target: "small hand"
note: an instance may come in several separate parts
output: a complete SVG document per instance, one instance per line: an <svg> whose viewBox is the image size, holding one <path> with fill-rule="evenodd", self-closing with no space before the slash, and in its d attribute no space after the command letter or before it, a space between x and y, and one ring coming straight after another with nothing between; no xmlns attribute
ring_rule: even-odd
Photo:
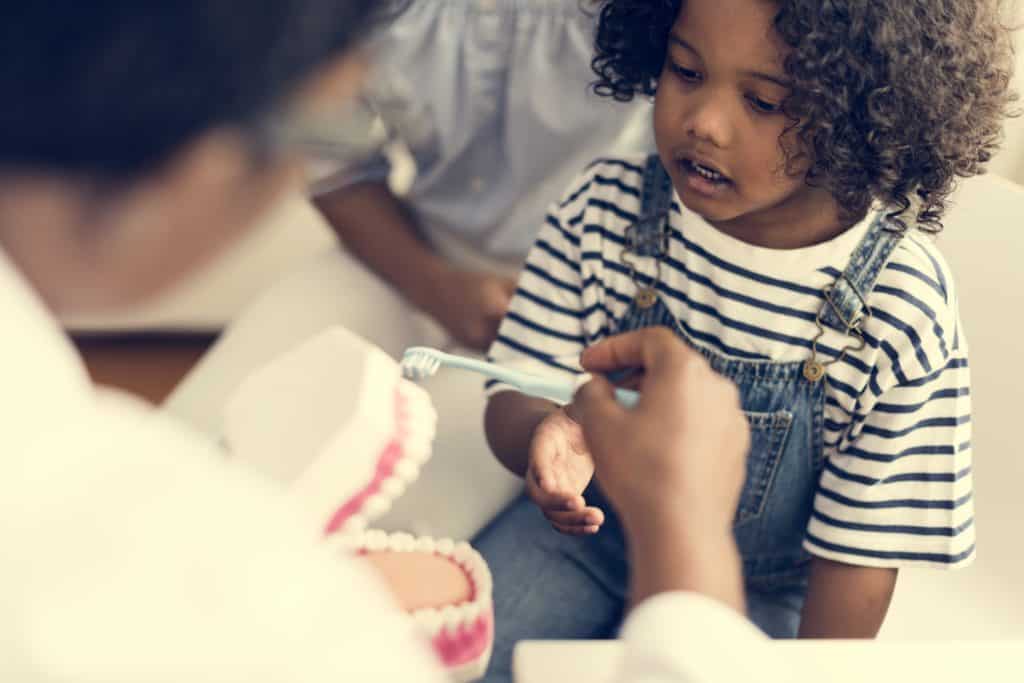
<svg viewBox="0 0 1024 683"><path fill-rule="evenodd" d="M531 443L528 468L526 474L526 492L557 531L572 535L586 535L596 533L605 520L601 509L587 506L582 494L594 476L594 463L586 446L581 427L563 408L552 413L536 427Z"/></svg>
<svg viewBox="0 0 1024 683"><path fill-rule="evenodd" d="M470 271L452 268L438 281L433 301L428 311L458 343L475 350L486 350L497 336L498 328L507 310L516 287L515 280L494 274Z"/></svg>

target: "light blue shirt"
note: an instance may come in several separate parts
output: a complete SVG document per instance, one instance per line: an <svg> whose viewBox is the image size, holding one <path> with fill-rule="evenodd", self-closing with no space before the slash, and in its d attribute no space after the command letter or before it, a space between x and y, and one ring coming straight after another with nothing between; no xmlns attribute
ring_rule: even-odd
<svg viewBox="0 0 1024 683"><path fill-rule="evenodd" d="M582 10L580 0L436 0L416 3L372 41L376 62L367 94L381 111L402 111L401 121L388 121L412 153L418 172L406 198L423 223L442 227L488 256L504 259L525 257L544 219L547 207L588 163L601 156L643 153L651 149L650 102L619 103L595 95L590 87L595 77L590 67L597 17ZM382 156L359 168L357 180L386 179L391 167Z"/></svg>

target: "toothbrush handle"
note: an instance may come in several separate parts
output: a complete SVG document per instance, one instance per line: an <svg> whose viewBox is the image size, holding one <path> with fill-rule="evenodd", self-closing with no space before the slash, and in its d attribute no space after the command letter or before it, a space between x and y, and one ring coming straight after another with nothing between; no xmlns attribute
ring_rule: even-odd
<svg viewBox="0 0 1024 683"><path fill-rule="evenodd" d="M575 391L574 385L568 382L540 380L538 379L521 385L522 389L527 393L564 404L572 403ZM617 402L626 409L633 409L639 401L639 393L630 389L615 388L615 395Z"/></svg>
<svg viewBox="0 0 1024 683"><path fill-rule="evenodd" d="M576 389L570 382L554 380L528 375L491 363L453 354L443 354L443 363L448 366L476 372L518 387L526 393L565 404L571 403ZM639 399L639 393L626 389L615 389L616 399L624 408L634 408Z"/></svg>
<svg viewBox="0 0 1024 683"><path fill-rule="evenodd" d="M638 392L628 389L616 388L615 393L618 403L625 408L630 409L634 408L638 404L640 396Z"/></svg>
<svg viewBox="0 0 1024 683"><path fill-rule="evenodd" d="M475 372L496 380L513 385L518 385L522 383L522 376L520 372L506 368L493 363L478 360L454 354L443 353L440 358L446 366Z"/></svg>

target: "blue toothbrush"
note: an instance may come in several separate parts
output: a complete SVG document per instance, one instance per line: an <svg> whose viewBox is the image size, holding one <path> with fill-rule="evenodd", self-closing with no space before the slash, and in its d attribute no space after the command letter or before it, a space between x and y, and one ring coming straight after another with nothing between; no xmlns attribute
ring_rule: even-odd
<svg viewBox="0 0 1024 683"><path fill-rule="evenodd" d="M434 375L443 366L472 371L512 386L522 393L567 405L572 402L576 387L571 381L551 376L541 376L511 369L494 364L440 351L433 347L409 347L405 352L400 365L404 377L413 380L420 380ZM616 388L616 400L626 408L633 408L639 400L639 394L631 390Z"/></svg>

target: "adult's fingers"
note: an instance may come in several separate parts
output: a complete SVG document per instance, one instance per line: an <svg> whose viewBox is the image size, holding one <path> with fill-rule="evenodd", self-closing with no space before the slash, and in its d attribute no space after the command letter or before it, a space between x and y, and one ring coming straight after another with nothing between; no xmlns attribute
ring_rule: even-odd
<svg viewBox="0 0 1024 683"><path fill-rule="evenodd" d="M569 511L542 509L542 512L547 519L554 524L570 527L574 527L599 526L604 523L605 517L603 511L598 508L590 506L578 511Z"/></svg>
<svg viewBox="0 0 1024 683"><path fill-rule="evenodd" d="M594 535L600 530L600 526L584 527L563 527L558 525L552 524L553 528L560 533L572 536L583 536Z"/></svg>
<svg viewBox="0 0 1024 683"><path fill-rule="evenodd" d="M626 368L643 368L647 370L658 367L672 353L681 354L697 353L684 345L667 327L653 327L609 337L586 349L581 356L581 363L584 369L590 372L606 373Z"/></svg>
<svg viewBox="0 0 1024 683"><path fill-rule="evenodd" d="M595 372L604 372L623 367L639 368L644 371L640 378L640 408L661 412L678 409L679 402L684 395L692 398L692 384L690 395L683 388L687 380L698 378L709 369L706 360L696 351L685 344L671 331L663 327L646 329L609 338L587 350L581 360L586 369Z"/></svg>
<svg viewBox="0 0 1024 683"><path fill-rule="evenodd" d="M571 408L573 415L577 417L589 443L602 443L606 437L617 431L627 411L616 401L613 385L600 376L595 376L576 392Z"/></svg>

